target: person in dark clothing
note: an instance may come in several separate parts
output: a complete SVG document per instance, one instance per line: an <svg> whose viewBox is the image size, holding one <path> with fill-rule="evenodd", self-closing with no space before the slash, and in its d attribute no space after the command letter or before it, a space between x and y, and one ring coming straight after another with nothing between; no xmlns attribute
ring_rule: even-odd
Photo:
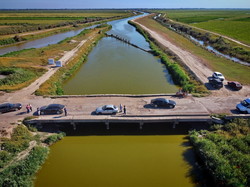
<svg viewBox="0 0 250 187"><path fill-rule="evenodd" d="M67 108L65 106L64 109L65 116L67 116Z"/></svg>
<svg viewBox="0 0 250 187"><path fill-rule="evenodd" d="M124 114L126 114L126 106L124 104L123 112L124 110Z"/></svg>

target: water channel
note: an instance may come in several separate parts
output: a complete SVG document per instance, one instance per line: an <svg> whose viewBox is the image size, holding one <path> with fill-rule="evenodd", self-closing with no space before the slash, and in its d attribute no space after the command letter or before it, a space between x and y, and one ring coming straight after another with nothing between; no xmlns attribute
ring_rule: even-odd
<svg viewBox="0 0 250 187"><path fill-rule="evenodd" d="M101 135L92 135L90 134L83 136L77 133L74 135L70 134L60 141L52 146L49 157L46 162L39 171L36 177L35 184L36 187L53 187L57 186L64 187L72 186L77 187L129 187L136 187L140 186L147 187L179 186L188 187L193 187L198 185L193 174L201 173L194 168L196 162L194 153L185 135L173 134L169 134L165 128L167 134L162 133L164 129L160 129L162 134L151 135L155 133L150 130L150 134L133 135L132 131L135 132L136 126L132 127L124 127L124 124L117 124L112 126L111 131L115 128L130 132L132 135L125 134L125 135L114 134L107 132ZM153 124L154 128L158 124ZM89 130L84 129L85 132Z"/></svg>
<svg viewBox="0 0 250 187"><path fill-rule="evenodd" d="M85 62L76 74L66 81L63 87L64 92L66 95L85 94L145 94L168 93L174 93L177 91L177 87L173 83L171 77L165 67L160 61L160 59L155 57L151 54L124 43L114 38L107 37L102 39L101 39L89 55L87 62ZM128 24L128 20L132 18L128 18L109 22L112 26L112 30L107 33L117 35L144 49L149 50L149 45L145 40L143 36L138 33L134 27Z"/></svg>

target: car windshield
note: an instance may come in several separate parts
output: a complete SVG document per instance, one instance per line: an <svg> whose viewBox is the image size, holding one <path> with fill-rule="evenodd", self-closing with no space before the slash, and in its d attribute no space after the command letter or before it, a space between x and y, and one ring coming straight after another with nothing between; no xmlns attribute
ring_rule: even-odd
<svg viewBox="0 0 250 187"><path fill-rule="evenodd" d="M218 73L217 76L222 76L222 74Z"/></svg>
<svg viewBox="0 0 250 187"><path fill-rule="evenodd" d="M246 107L246 106L250 105L250 103L249 103L245 100L241 102L242 105Z"/></svg>

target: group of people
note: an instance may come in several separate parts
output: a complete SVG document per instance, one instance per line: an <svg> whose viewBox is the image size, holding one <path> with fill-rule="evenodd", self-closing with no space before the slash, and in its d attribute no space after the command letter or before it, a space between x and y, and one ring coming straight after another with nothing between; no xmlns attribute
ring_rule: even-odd
<svg viewBox="0 0 250 187"><path fill-rule="evenodd" d="M126 106L124 105L123 107L120 103L120 112L124 111L123 112L125 115L126 113Z"/></svg>
<svg viewBox="0 0 250 187"><path fill-rule="evenodd" d="M26 107L27 113L32 112L32 105L31 104L27 104Z"/></svg>

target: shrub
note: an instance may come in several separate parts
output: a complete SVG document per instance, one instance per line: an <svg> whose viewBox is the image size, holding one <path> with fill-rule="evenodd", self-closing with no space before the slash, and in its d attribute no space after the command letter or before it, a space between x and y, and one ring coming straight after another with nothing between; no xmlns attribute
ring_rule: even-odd
<svg viewBox="0 0 250 187"><path fill-rule="evenodd" d="M45 143L49 145L51 145L56 142L62 139L65 135L65 133L60 133L58 134L52 135L45 139L44 142Z"/></svg>

